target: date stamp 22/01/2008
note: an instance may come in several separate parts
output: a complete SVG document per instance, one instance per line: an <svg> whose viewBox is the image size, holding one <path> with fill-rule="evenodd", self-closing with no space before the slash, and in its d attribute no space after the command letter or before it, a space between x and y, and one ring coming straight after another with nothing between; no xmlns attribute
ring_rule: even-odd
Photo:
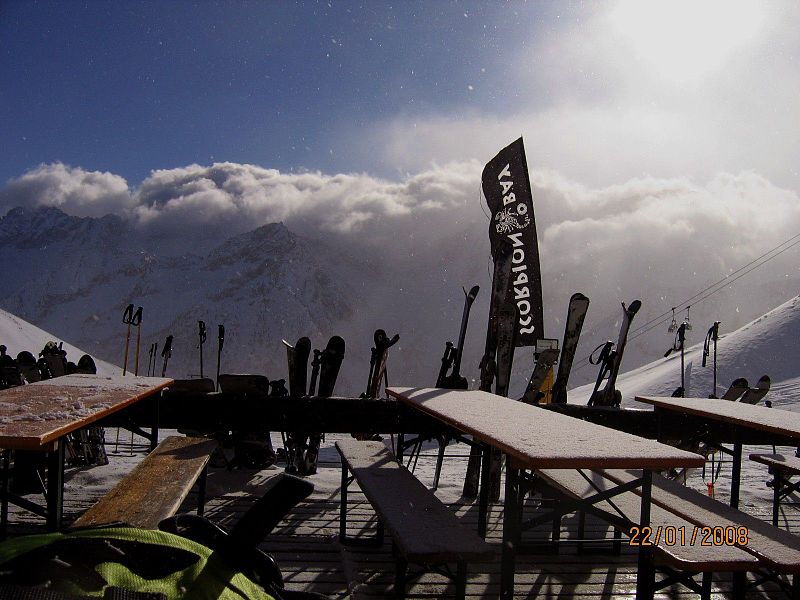
<svg viewBox="0 0 800 600"><path fill-rule="evenodd" d="M749 537L748 528L743 526L713 527L660 526L652 527L647 526L643 527L633 526L629 532L630 537L629 546L648 546L657 545L674 546L679 545L722 546L742 546L747 545Z"/></svg>

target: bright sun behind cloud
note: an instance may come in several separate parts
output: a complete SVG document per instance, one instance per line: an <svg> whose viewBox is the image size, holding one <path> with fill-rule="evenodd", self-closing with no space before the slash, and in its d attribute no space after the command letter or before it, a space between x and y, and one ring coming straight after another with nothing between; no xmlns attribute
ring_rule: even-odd
<svg viewBox="0 0 800 600"><path fill-rule="evenodd" d="M761 28L763 4L745 0L673 0L669 2L656 0L621 0L610 15L612 26L627 44L634 57L643 63L647 68L656 69L658 76L676 81L685 81L701 78L724 64L726 60L739 47L755 38Z"/></svg>

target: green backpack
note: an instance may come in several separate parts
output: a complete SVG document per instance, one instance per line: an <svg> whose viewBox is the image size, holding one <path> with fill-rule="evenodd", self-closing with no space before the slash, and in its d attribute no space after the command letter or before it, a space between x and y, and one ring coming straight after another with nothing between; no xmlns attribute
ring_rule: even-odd
<svg viewBox="0 0 800 600"><path fill-rule="evenodd" d="M270 593L225 561L219 552L184 537L163 531L141 529L123 526L80 530L64 533L52 533L16 538L0 543L0 595L4 598L101 598L221 600L274 600L282 595L277 587Z"/></svg>

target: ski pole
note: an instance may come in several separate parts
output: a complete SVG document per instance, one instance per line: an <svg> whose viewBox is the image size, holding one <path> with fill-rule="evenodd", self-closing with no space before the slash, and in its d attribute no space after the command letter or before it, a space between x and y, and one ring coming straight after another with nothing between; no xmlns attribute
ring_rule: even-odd
<svg viewBox="0 0 800 600"><path fill-rule="evenodd" d="M124 311L122 321L128 326L127 329L124 357L123 375L126 375L127 367L128 356L130 337L130 332L132 323L134 306L133 304L129 304Z"/></svg>
<svg viewBox="0 0 800 600"><path fill-rule="evenodd" d="M151 369L153 360L154 352L154 344L151 344L148 351L148 365L147 376L151 376Z"/></svg>
<svg viewBox="0 0 800 600"><path fill-rule="evenodd" d="M219 381L220 371L221 353L223 348L225 332L224 325L220 324L218 326L218 352L217 359L216 382L216 390L219 391Z"/></svg>
<svg viewBox="0 0 800 600"><path fill-rule="evenodd" d="M138 376L139 359L140 351L141 330L142 310L141 305L133 316L132 324L137 328L137 336L135 358L135 370L134 374Z"/></svg>
<svg viewBox="0 0 800 600"><path fill-rule="evenodd" d="M168 360L171 356L171 350L173 339L173 335L167 335L161 354L163 358L163 363L161 377L165 377L167 368Z"/></svg>
<svg viewBox="0 0 800 600"><path fill-rule="evenodd" d="M201 380L204 376L203 367L203 345L206 340L206 326L203 320L198 321L199 339L200 361L200 376Z"/></svg>

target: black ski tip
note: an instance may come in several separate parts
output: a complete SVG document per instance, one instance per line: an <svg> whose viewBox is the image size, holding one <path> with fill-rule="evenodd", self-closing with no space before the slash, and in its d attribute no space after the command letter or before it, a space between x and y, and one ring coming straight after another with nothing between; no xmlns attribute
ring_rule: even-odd
<svg viewBox="0 0 800 600"><path fill-rule="evenodd" d="M756 388L769 390L771 385L771 379L768 375L764 375L757 381Z"/></svg>
<svg viewBox="0 0 800 600"><path fill-rule="evenodd" d="M311 340L307 337L303 336L298 339L294 347L300 353L306 353L310 354L311 350Z"/></svg>
<svg viewBox="0 0 800 600"><path fill-rule="evenodd" d="M339 352L343 354L345 350L345 340L341 336L335 335L330 338L327 345L326 350Z"/></svg>
<svg viewBox="0 0 800 600"><path fill-rule="evenodd" d="M589 301L589 298L583 294L579 292L577 292L572 295L570 299L570 303L574 302L583 301Z"/></svg>
<svg viewBox="0 0 800 600"><path fill-rule="evenodd" d="M639 299L633 301L627 306L626 311L631 315L635 315L641 307L642 303Z"/></svg>
<svg viewBox="0 0 800 600"><path fill-rule="evenodd" d="M469 292L467 293L465 287L464 290L465 294L472 302L476 298L479 292L480 288L477 284L471 288Z"/></svg>

